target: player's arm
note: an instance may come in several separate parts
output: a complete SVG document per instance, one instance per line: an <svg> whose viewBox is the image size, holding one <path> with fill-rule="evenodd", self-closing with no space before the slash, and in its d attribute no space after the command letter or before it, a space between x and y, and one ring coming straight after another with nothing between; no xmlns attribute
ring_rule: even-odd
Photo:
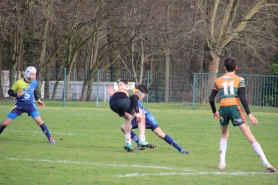
<svg viewBox="0 0 278 185"><path fill-rule="evenodd" d="M218 93L218 91L214 89L212 89L209 100L212 111L214 114L217 110L216 109L215 102L215 98Z"/></svg>
<svg viewBox="0 0 278 185"><path fill-rule="evenodd" d="M245 92L245 88L243 87L239 88L238 89L238 94L241 102L244 108L247 115L249 115L251 113L247 102Z"/></svg>
<svg viewBox="0 0 278 185"><path fill-rule="evenodd" d="M135 112L138 113L139 113L139 108L138 103L139 97L136 95L135 94L132 98L132 102L134 106Z"/></svg>
<svg viewBox="0 0 278 185"><path fill-rule="evenodd" d="M219 119L219 113L216 109L214 100L215 100L216 95L218 94L218 90L214 89L212 89L209 101L210 103L211 108L214 115L214 119Z"/></svg>
<svg viewBox="0 0 278 185"><path fill-rule="evenodd" d="M109 85L108 88L108 93L110 96L111 97L114 93L115 91L113 87L111 86L113 85Z"/></svg>
<svg viewBox="0 0 278 185"><path fill-rule="evenodd" d="M10 96L15 97L19 97L23 95L24 93L21 89L17 94L16 90L17 91L18 88L19 90L18 85L18 84L16 81L11 88L11 89L8 90L9 97Z"/></svg>
<svg viewBox="0 0 278 185"><path fill-rule="evenodd" d="M35 99L38 103L40 106L45 106L44 102L42 102L37 94L36 90L34 90L34 95Z"/></svg>
<svg viewBox="0 0 278 185"><path fill-rule="evenodd" d="M244 108L246 113L251 121L252 121L253 125L255 125L255 127L258 123L257 119L251 114L246 98L245 91L245 87L240 87L242 88L238 88L238 94L241 102Z"/></svg>
<svg viewBox="0 0 278 185"><path fill-rule="evenodd" d="M14 90L10 89L8 91L9 96L15 97L19 96L18 95Z"/></svg>
<svg viewBox="0 0 278 185"><path fill-rule="evenodd" d="M139 110L138 102L139 98L139 96L135 95L133 95L131 99L133 105L135 110L135 112L134 116L136 117L136 121L138 122L142 121L143 117L143 115L142 111Z"/></svg>

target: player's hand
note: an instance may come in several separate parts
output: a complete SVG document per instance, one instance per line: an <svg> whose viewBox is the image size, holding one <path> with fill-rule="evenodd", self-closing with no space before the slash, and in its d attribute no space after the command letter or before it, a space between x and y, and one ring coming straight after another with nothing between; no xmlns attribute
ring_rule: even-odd
<svg viewBox="0 0 278 185"><path fill-rule="evenodd" d="M37 101L39 105L39 106L44 107L45 106L44 102L42 102L39 98Z"/></svg>
<svg viewBox="0 0 278 185"><path fill-rule="evenodd" d="M248 116L254 126L256 126L258 124L258 120L251 114L248 115Z"/></svg>
<svg viewBox="0 0 278 185"><path fill-rule="evenodd" d="M219 112L217 110L214 114L214 119L219 119Z"/></svg>
<svg viewBox="0 0 278 185"><path fill-rule="evenodd" d="M113 87L111 86L113 85L109 85L108 88L108 92L111 97L114 93L115 92Z"/></svg>
<svg viewBox="0 0 278 185"><path fill-rule="evenodd" d="M17 97L19 97L23 95L24 94L23 90L21 90L17 93Z"/></svg>

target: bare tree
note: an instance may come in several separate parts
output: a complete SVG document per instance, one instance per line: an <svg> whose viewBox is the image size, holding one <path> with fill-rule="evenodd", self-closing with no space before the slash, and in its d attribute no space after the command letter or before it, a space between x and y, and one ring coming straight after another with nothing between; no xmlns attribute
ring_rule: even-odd
<svg viewBox="0 0 278 185"><path fill-rule="evenodd" d="M246 30L249 30L249 34L252 34L258 36L258 34L262 36L260 32L257 32L257 28L258 22L261 26L267 19L271 20L277 9L278 4L273 1L267 1L263 0L251 1L229 0L222 1L218 0L213 1L201 0L196 0L195 2L198 8L202 15L202 21L204 25L204 29L203 29L206 42L204 48L205 55L204 64L204 71L210 73L218 73L219 67L220 58L225 55L225 52L231 42L237 42L243 38L247 39L244 34ZM274 13L267 16L263 15L265 11ZM277 39L272 37L267 38L271 41L273 39L277 41ZM248 43L241 42L241 44L246 44Z"/></svg>

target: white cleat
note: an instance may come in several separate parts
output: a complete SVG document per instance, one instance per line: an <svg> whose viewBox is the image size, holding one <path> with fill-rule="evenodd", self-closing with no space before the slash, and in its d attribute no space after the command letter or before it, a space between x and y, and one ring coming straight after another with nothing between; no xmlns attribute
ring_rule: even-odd
<svg viewBox="0 0 278 185"><path fill-rule="evenodd" d="M226 168L227 164L225 163L221 163L218 165L218 169L222 170Z"/></svg>

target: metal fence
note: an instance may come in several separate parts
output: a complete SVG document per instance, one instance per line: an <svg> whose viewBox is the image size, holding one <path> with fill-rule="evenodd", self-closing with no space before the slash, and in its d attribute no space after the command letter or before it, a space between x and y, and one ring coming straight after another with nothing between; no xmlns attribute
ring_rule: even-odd
<svg viewBox="0 0 278 185"><path fill-rule="evenodd" d="M166 90L165 85L165 73L161 72L153 73L146 71L143 74L141 83L146 84L149 88L149 93L147 98L147 102L164 102L167 98L169 104L191 109L210 109L209 102L209 97L213 83L215 78L222 74L194 73L179 73L171 72L168 80L169 84L169 90ZM260 111L277 112L276 108L278 103L278 75L273 75L237 74L245 79L247 98L249 104L252 111ZM109 101L110 96L107 91L107 87L110 85L114 85L117 79L124 78L131 82L137 82L133 75L127 71L123 70L112 71L108 70L101 73L99 69L94 76L90 89L86 89L85 96L89 95L89 99L86 101ZM47 92L50 96L48 96L50 100L63 101L64 91L65 93L64 75L58 75L59 71L55 69L50 69L47 75L49 80L43 84L41 91L42 92L41 97L44 98ZM65 101L80 101L81 92L85 81L90 77L86 70L79 69L75 69L71 75L69 83L68 95ZM1 88L3 91L2 99L8 98L7 92L10 87L8 73L7 71L1 71ZM135 78L140 79L139 75ZM215 101L218 102L219 98Z"/></svg>

